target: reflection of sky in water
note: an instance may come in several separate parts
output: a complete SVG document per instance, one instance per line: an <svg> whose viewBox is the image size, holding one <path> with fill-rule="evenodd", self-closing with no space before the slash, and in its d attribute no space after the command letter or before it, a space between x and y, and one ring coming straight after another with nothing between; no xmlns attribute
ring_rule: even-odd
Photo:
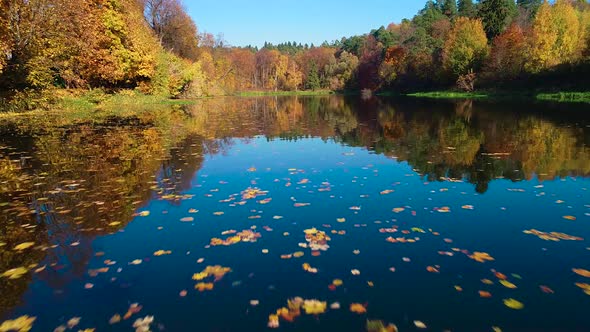
<svg viewBox="0 0 590 332"><path fill-rule="evenodd" d="M151 199L142 201L140 192L128 212L150 211L148 216L137 216L125 227L110 235L97 229L114 221L98 211L83 216L106 217L89 233L81 226L46 226L51 235L61 233L58 249L48 249L40 265L48 265L45 271L35 274L24 292L21 304L7 313L5 319L27 314L37 317L33 331L50 331L74 316L82 317L80 328L95 327L99 330L129 331L136 318L155 315L152 330L184 331L196 329L206 331L265 330L269 314L286 305L288 299L296 296L340 303L342 308L315 317L303 315L292 322L281 321L281 330L363 330L367 319L378 319L397 324L403 330L411 330L418 319L434 330L473 331L499 326L505 331L583 330L590 325L586 316L590 297L573 283L590 281L572 272L572 268L589 268L588 240L551 242L522 232L526 230L557 231L589 239L588 180L582 177L564 177L541 181L529 171L531 162L551 164L552 155L524 148L518 135L545 137L544 149L554 154L553 143L575 152L559 165L576 165L568 171L585 174L585 147L573 138L584 129L570 129L536 118L514 121L475 110L469 121L450 111L430 112L430 123L417 107L415 114L398 106L393 113L386 103L362 115L355 115L355 104L348 106L354 125L344 116L334 121L334 114L306 105L280 125L287 132L327 133L326 138L293 138L267 131L278 123L268 120L263 130L253 130L249 139L202 140L195 138L180 142L162 167L157 163L128 166L128 171L144 172L128 191L144 191L153 185ZM192 276L209 265L227 266L233 270L206 292L195 291ZM206 248L212 237L226 238L222 231L253 229L262 235L258 242ZM331 236L330 248L316 257L298 244L305 243L304 230L315 227ZM432 153L452 147L451 142L465 142L475 137L477 161L463 164L464 156L449 157L444 154L469 152ZM489 185L481 195L469 180L485 165L496 167L486 171ZM116 313L123 315L135 301L144 307L129 319L111 326L108 321ZM242 190L255 186L269 193L240 205ZM447 176L455 166L464 181L438 181L431 174L444 169ZM467 256L475 251L488 253L496 260L480 264ZM517 170L532 180L516 182L497 178ZM105 260L117 261L107 272L91 278L86 271L105 267ZM511 297L525 304L522 310L508 309L502 301ZM367 305L368 314L358 315L349 311L351 302ZM504 274L517 288L502 287L492 269ZM212 128L224 137L241 136L238 129ZM387 237L418 239L415 243L387 243ZM323 127L333 128L347 128L334 140ZM508 157L484 157L481 152L514 152ZM280 259L298 250L306 253L302 258ZM343 285L331 291L328 287L334 279L343 279ZM302 270L303 262L319 270L316 275ZM95 190L108 182L81 184ZM153 256L156 250L171 250L171 255ZM185 199L172 201L160 197L173 194ZM213 117L208 119L210 124L231 120ZM491 292L491 298L480 298L478 291ZM539 286L548 286L555 294L543 293ZM5 287L22 284L1 279ZM273 198L268 204L256 203L263 198ZM200 160L201 144L208 153ZM436 268L440 273L427 272L428 265ZM519 139L521 146L504 145ZM180 218L193 217L193 222L180 222ZM142 158L128 154L134 164ZM260 300L259 306L250 306L250 300ZM416 167L430 176L416 174ZM576 220L565 220L563 216L576 216ZM296 202L311 204L295 208ZM250 116L260 116L255 107ZM141 258L140 265L128 264ZM450 213L438 212L448 206ZM491 279L492 286L480 280ZM543 171L561 173L563 169ZM394 214L393 208L405 208ZM17 240L26 241L26 233ZM350 274L356 268L361 275ZM115 191L126 190L113 185Z"/></svg>

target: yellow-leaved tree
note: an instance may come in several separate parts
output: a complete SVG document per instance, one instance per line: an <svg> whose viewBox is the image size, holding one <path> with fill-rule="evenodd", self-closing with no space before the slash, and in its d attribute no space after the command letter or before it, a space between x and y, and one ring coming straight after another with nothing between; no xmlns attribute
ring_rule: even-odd
<svg viewBox="0 0 590 332"><path fill-rule="evenodd" d="M443 51L443 63L446 69L456 77L466 74L471 70L476 70L483 62L488 53L487 38L483 26L482 21L478 19L472 19L465 17L458 17L455 21L446 41L445 40Z"/></svg>
<svg viewBox="0 0 590 332"><path fill-rule="evenodd" d="M541 5L534 19L532 29L531 37L529 42L530 48L526 69L533 73L537 73L563 63L573 63L579 60L586 45L584 36L585 30L578 14L570 2L566 0L557 0L553 6L546 1Z"/></svg>

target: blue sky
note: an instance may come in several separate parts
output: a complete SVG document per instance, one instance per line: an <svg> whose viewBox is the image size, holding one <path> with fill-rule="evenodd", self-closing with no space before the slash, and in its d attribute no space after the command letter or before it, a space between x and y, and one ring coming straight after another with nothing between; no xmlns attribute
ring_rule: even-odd
<svg viewBox="0 0 590 332"><path fill-rule="evenodd" d="M398 23L404 18L411 18L424 6L425 0L363 0L359 1L317 0L257 0L253 1L237 0L184 0L184 4L201 32L205 31L214 34L223 33L225 40L230 44L236 46L254 45L261 46L266 41L275 43L290 41L319 44L325 40L331 41L342 37L366 33L374 28L394 22Z"/></svg>

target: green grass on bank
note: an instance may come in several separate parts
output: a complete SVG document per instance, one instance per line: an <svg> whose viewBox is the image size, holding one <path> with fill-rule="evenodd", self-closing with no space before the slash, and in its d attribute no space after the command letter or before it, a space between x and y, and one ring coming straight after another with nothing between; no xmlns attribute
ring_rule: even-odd
<svg viewBox="0 0 590 332"><path fill-rule="evenodd" d="M540 93L536 95L536 99L541 100L547 101L564 102L573 102L586 103L590 103L590 92L558 92L556 93Z"/></svg>
<svg viewBox="0 0 590 332"><path fill-rule="evenodd" d="M406 96L422 98L447 99L481 99L514 100L533 100L548 101L568 103L572 102L579 103L590 103L590 92L564 92L542 93L527 91L505 92L507 91L494 91L490 92L486 91L472 92L442 91L436 91L434 92L421 92L406 94Z"/></svg>
<svg viewBox="0 0 590 332"><path fill-rule="evenodd" d="M406 96L423 98L446 99L471 99L488 98L491 96L487 93L481 92L467 92L445 91L436 91L432 92L418 92L414 93L406 94Z"/></svg>

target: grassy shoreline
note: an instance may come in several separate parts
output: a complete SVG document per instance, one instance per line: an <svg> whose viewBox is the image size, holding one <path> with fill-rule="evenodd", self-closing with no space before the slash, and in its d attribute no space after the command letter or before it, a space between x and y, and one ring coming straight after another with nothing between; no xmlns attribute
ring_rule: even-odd
<svg viewBox="0 0 590 332"><path fill-rule="evenodd" d="M518 92L514 93L510 92L501 92L497 91L493 92L484 91L468 92L446 91L434 91L432 92L420 92L405 94L405 96L419 98L442 99L469 99L524 100L528 100L547 101L565 103L590 103L590 92L535 92Z"/></svg>
<svg viewBox="0 0 590 332"><path fill-rule="evenodd" d="M25 108L18 110L0 110L0 119L16 118L24 114L31 114L47 112L62 112L64 118L93 120L113 116L130 116L152 110L173 106L191 105L209 97L205 97L193 99L170 99L164 96L145 95L131 90L126 90L115 93L107 93L99 89L86 91L80 90L53 90L51 101L44 101L38 102L42 106L29 109ZM468 92L446 91L418 92L405 94L389 91L375 93L376 96L393 97L402 97L440 99L463 99L516 100L567 103L590 103L590 92L554 92L550 93L534 92L516 92L484 91ZM353 91L337 91L325 90L305 91L253 91L237 93L233 96L246 97L285 96L323 96L337 94L343 95L358 94Z"/></svg>

